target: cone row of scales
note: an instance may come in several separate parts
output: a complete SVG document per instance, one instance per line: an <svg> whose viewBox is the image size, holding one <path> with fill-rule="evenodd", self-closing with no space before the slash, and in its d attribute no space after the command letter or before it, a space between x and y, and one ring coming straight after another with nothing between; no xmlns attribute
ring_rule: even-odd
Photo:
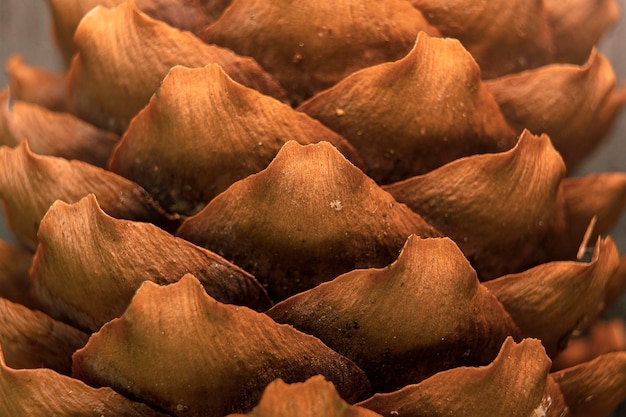
<svg viewBox="0 0 626 417"><path fill-rule="evenodd" d="M252 415L401 416L487 415L572 416L608 415L626 396L626 353L621 351L565 360L569 339L589 329L626 288L626 263L608 234L626 206L626 173L607 173L571 179L567 174L598 146L626 101L626 90L618 87L610 64L593 46L618 15L613 1L482 2L413 0L315 2L265 1L50 1L58 47L67 60L68 72L56 74L28 66L16 55L7 62L10 84L0 95L0 191L9 224L21 246L0 244L0 347L0 415L224 416L233 412ZM626 333L618 322L612 329L617 350L626 348ZM576 261L580 248L593 252L588 262Z"/></svg>

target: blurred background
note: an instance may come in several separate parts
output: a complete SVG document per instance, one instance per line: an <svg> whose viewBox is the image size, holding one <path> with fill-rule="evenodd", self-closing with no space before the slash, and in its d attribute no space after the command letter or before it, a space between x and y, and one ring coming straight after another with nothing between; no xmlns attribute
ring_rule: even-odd
<svg viewBox="0 0 626 417"><path fill-rule="evenodd" d="M62 62L55 48L51 35L51 20L45 0L0 0L0 62L4 63L11 54L18 53L22 55L26 63L44 67L51 70L62 70ZM626 172L626 111L623 111L612 132L600 148L578 169L569 175L579 176L591 173L618 171ZM600 52L607 56L612 63L620 85L626 85L626 0L618 0L622 16L618 24L608 31L599 46ZM626 216L622 216L620 223L615 227L611 235L616 241L622 255L626 255ZM626 318L626 297L620 304L608 314L612 316L619 315ZM0 238L10 241L13 240L3 220L0 216ZM7 84L6 75L3 70L0 74L0 86ZM623 405L614 416L626 416L626 406Z"/></svg>

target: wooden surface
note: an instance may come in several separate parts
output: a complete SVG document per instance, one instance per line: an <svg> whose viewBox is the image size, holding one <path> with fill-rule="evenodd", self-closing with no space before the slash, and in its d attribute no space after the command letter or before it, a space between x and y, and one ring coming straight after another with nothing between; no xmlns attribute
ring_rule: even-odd
<svg viewBox="0 0 626 417"><path fill-rule="evenodd" d="M4 63L10 54L19 53L23 55L27 63L46 67L53 70L61 70L61 62L50 36L51 28L46 0L0 0L0 62ZM582 175L593 172L626 171L626 111L624 111L611 134L601 148L580 168L572 175ZM623 16L622 20L608 32L598 48L610 59L620 84L626 84L626 0L618 0ZM612 233L622 254L626 254L626 215L622 219ZM4 228L4 222L0 220L0 237L11 239ZM617 311L626 318L626 299ZM6 77L3 71L0 75L0 85L5 86ZM615 415L626 416L626 406Z"/></svg>

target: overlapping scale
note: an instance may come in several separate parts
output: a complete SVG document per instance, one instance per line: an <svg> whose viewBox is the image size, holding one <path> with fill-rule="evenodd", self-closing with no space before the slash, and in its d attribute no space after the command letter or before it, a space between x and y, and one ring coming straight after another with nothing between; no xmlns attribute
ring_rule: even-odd
<svg viewBox="0 0 626 417"><path fill-rule="evenodd" d="M266 292L251 275L209 251L177 238L151 224L114 219L101 210L94 196L89 196L72 205L60 202L54 203L42 221L38 235L40 242L36 251L30 275L34 294L45 311L52 316L91 331L96 331L105 323L123 313L136 291L144 281L148 280L162 285L175 282L188 272L194 274L211 296L221 302L245 305L260 311L266 310L270 305Z"/></svg>
<svg viewBox="0 0 626 417"><path fill-rule="evenodd" d="M496 278L507 273L518 272L553 259L551 241L561 240L566 229L559 189L565 170L562 159L552 146L547 136L537 137L526 131L521 136L516 147L507 152L461 158L427 174L411 178L383 187L399 201L404 203L457 243L478 273L480 280Z"/></svg>
<svg viewBox="0 0 626 417"><path fill-rule="evenodd" d="M363 398L369 392L369 383L361 370L352 362L330 349L317 339L285 325L278 325L264 314L240 307L220 303L208 296L197 280L191 275L186 275L177 283L162 287L150 282L144 282L121 318L112 320L91 337L86 346L74 354L73 375L93 385L106 385L176 416L214 416L248 411L257 404L266 386L279 377L288 383L302 382L319 373L333 383L344 400L351 403Z"/></svg>
<svg viewBox="0 0 626 417"><path fill-rule="evenodd" d="M477 61L480 66L483 77L488 79L537 67L553 62L555 58L555 48L552 30L547 13L542 1L510 0L475 1L469 2L462 0L410 0L410 3L423 12L428 21L440 30L444 36L458 39Z"/></svg>
<svg viewBox="0 0 626 417"><path fill-rule="evenodd" d="M602 355L590 361L554 373L553 377L559 385L569 409L571 417L601 417L608 416L626 397L626 350Z"/></svg>
<svg viewBox="0 0 626 417"><path fill-rule="evenodd" d="M113 217L152 222L158 224L170 224L171 220L145 190L136 184L111 172L80 161L70 161L57 157L35 155L30 150L26 142L22 142L17 148L0 147L0 156L0 195L3 200L8 224L19 241L31 249L35 249L38 241L36 236L40 222L50 206L58 199L69 203L78 201L90 193L94 193L105 211Z"/></svg>
<svg viewBox="0 0 626 417"><path fill-rule="evenodd" d="M285 97L282 88L251 58L238 56L228 49L206 44L190 33L173 28L165 23L151 18L139 11L132 1L128 1L110 10L99 5L82 19L73 38L79 52L74 56L68 77L68 105L71 112L99 127L121 133L126 129L131 119L145 106L170 68L176 65L184 65L190 67L202 67L210 63L217 63L235 80L268 95L280 98Z"/></svg>
<svg viewBox="0 0 626 417"><path fill-rule="evenodd" d="M617 88L615 77L611 64L606 58L594 50L585 64L580 66L564 64L555 64L487 81L486 85L495 98L508 122L519 132L526 128L535 134L547 134L551 139L555 147L561 154L569 170L572 170L599 145L611 127L616 116L626 103L626 88Z"/></svg>
<svg viewBox="0 0 626 417"><path fill-rule="evenodd" d="M617 223L626 208L626 173L618 172L609 172L607 173L592 174L580 177L569 177L562 180L560 187L563 195L569 236L562 241L563 251L564 256L571 257L575 252L590 224L593 226L587 239L593 244L597 237L607 235Z"/></svg>
<svg viewBox="0 0 626 417"><path fill-rule="evenodd" d="M421 32L411 52L399 61L374 66L355 73L300 105L298 109L321 121L350 141L365 160L368 175L378 182L384 184L427 172L455 159L472 154L503 151L515 146L515 135L503 117L496 102L481 80L479 67L457 40L433 38Z"/></svg>
<svg viewBox="0 0 626 417"><path fill-rule="evenodd" d="M361 159L351 145L343 138L320 123L280 102L235 82L215 63L199 69L176 67L171 70L150 102L133 120L111 160L109 169L140 184L156 198L166 210L187 215L195 214L214 197L236 181L266 168L285 142L292 140L305 144L323 141L332 142L350 161L362 166Z"/></svg>
<svg viewBox="0 0 626 417"><path fill-rule="evenodd" d="M202 28L215 19L228 4L229 0L140 0L132 0L138 9L155 19L163 21L174 27L195 33L199 32ZM128 2L128 0L47 0L52 14L53 29L57 45L68 64L77 50L73 40L75 32L82 18L92 9L97 6L103 6L109 8Z"/></svg>
<svg viewBox="0 0 626 417"><path fill-rule="evenodd" d="M619 16L619 8L616 0L542 0L551 26L556 52L555 58L557 62L581 64L586 60L594 46L598 44L607 29L615 24Z"/></svg>
<svg viewBox="0 0 626 417"><path fill-rule="evenodd" d="M496 357L504 340L511 335L519 339L520 331L496 297L480 284L474 271L456 245L449 239L422 239L411 235L396 262L382 269L367 269L352 271L310 290L293 296L272 307L267 314L278 322L292 325L297 329L317 337L333 349L351 359L367 373L375 392L389 392L421 381L442 370L465 365L486 365Z"/></svg>
<svg viewBox="0 0 626 417"><path fill-rule="evenodd" d="M401 58L410 50L418 33L424 31L432 35L439 35L439 31L428 24L421 13L402 0L339 0L328 3L311 0L294 2L289 0L234 0L231 5L217 21L206 28L200 35L205 41L227 47L240 54L253 57L285 87L293 103L297 103L336 83L354 71L373 65Z"/></svg>
<svg viewBox="0 0 626 417"><path fill-rule="evenodd" d="M15 99L38 105L53 111L65 111L67 106L66 101L66 73L52 72L44 68L31 66L25 63L21 55L12 55L5 64L5 69L8 79L8 84L11 96Z"/></svg>
<svg viewBox="0 0 626 417"><path fill-rule="evenodd" d="M520 273L507 275L484 283L487 288L494 294L521 329L524 337L533 337L541 340L549 356L553 357L566 346L570 336L584 331L605 309L606 292L608 283L618 268L619 256L614 242L608 238L597 242L594 255L590 262L561 261L545 263Z"/></svg>
<svg viewBox="0 0 626 417"><path fill-rule="evenodd" d="M3 349L4 363L13 368L48 368L68 376L71 372L72 355L74 351L84 346L88 339L89 335L77 329L53 319L40 311L33 310L0 297L0 345Z"/></svg>
<svg viewBox="0 0 626 417"><path fill-rule="evenodd" d="M0 412L4 416L21 416L38 417L61 416L108 417L165 417L167 414L160 413L143 404L131 401L109 388L92 388L80 381L57 373L50 369L13 369L7 366L0 351Z"/></svg>
<svg viewBox="0 0 626 417"><path fill-rule="evenodd" d="M413 417L424 416L445 416L462 415L470 417L477 417L503 415L524 417L531 416L560 417L567 414L567 408L559 389L549 374L551 361L546 355L540 342L534 339L526 339L516 344L510 337L504 343L497 358L489 365L482 367L460 367L439 373L417 384L409 385L400 390L389 393L376 394L358 405L375 411L386 417L397 416Z"/></svg>
<svg viewBox="0 0 626 417"><path fill-rule="evenodd" d="M210 202L203 210L185 220L177 232L179 236L215 252L250 272L262 283L267 285L270 296L275 300L280 300L356 268L383 267L394 260L410 234L426 237L441 236L438 232L421 218L380 188L375 182L343 157L333 146L326 142L304 146L290 140L285 144L270 165L264 170L237 182Z"/></svg>
<svg viewBox="0 0 626 417"><path fill-rule="evenodd" d="M29 147L34 153L61 157L68 159L78 159L96 166L105 167L112 151L119 140L119 136L111 132L99 129L83 121L68 113L53 112L36 104L14 100L10 95L10 91L6 89L0 93L0 144L14 147L24 140L28 141Z"/></svg>
<svg viewBox="0 0 626 417"><path fill-rule="evenodd" d="M258 405L247 414L232 414L227 417L291 417L295 415L302 417L316 417L320 416L331 417L380 417L380 415L365 408L349 405L339 396L333 384L320 375L316 375L301 383L287 384L279 378L267 386Z"/></svg>

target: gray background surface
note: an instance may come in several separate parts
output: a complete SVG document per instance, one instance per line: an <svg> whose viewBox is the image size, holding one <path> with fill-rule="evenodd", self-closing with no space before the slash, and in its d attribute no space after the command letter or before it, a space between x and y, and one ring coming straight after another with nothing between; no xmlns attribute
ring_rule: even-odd
<svg viewBox="0 0 626 417"><path fill-rule="evenodd" d="M0 61L2 65L12 53L21 53L28 64L43 66L52 70L60 70L63 64L51 40L51 26L49 13L45 0L0 0ZM612 132L598 151L572 175L582 175L595 172L626 171L626 111L623 111ZM600 51L608 57L612 63L618 79L618 83L622 85L626 83L626 0L618 0L623 16L619 23L608 32L599 46ZM616 241L622 254L626 254L626 216L622 216L622 220L615 228L611 234ZM10 235L6 231L5 223L0 219L0 237L11 241ZM626 317L626 299L612 312ZM0 71L0 86L6 85L6 74ZM626 416L626 407L622 407L616 415Z"/></svg>

